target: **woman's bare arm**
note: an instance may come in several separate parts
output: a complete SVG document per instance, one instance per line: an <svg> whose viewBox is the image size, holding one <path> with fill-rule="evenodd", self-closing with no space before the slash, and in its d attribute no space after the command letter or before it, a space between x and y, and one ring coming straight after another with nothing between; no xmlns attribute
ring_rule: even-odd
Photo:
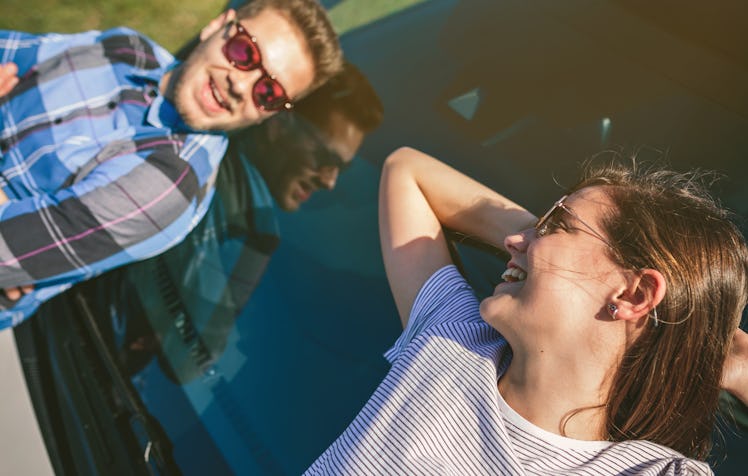
<svg viewBox="0 0 748 476"><path fill-rule="evenodd" d="M533 225L537 218L519 205L430 156L410 148L400 148L385 161L380 185L379 221L381 243L387 275L403 325L406 323L417 293L431 274L451 261L442 230L442 225L473 236L503 249L503 240L508 235Z"/></svg>

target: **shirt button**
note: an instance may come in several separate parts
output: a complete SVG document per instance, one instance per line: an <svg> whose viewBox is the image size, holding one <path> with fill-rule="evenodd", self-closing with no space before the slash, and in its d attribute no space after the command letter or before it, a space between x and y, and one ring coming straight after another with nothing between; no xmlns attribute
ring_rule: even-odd
<svg viewBox="0 0 748 476"><path fill-rule="evenodd" d="M62 118L57 117L59 118L55 118L53 122L57 125L61 124L63 120L62 119Z"/></svg>
<svg viewBox="0 0 748 476"><path fill-rule="evenodd" d="M115 109L117 106L117 105L114 101L110 101L107 105L107 107L111 110Z"/></svg>

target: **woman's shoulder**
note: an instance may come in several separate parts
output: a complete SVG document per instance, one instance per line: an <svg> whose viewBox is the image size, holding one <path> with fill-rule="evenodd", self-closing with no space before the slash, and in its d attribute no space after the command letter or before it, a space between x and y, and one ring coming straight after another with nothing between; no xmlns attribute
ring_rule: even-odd
<svg viewBox="0 0 748 476"><path fill-rule="evenodd" d="M708 463L689 458L670 448L650 441L640 440L631 440L612 444L607 451L610 456L626 462L630 469L638 474L667 475L677 476L694 475L714 475Z"/></svg>
<svg viewBox="0 0 748 476"><path fill-rule="evenodd" d="M486 325L479 313L479 302L472 288L454 265L448 265L439 269L427 280L419 291L412 307L405 333L413 337L425 333L427 329L432 331L436 328L445 325L450 326L468 324Z"/></svg>
<svg viewBox="0 0 748 476"><path fill-rule="evenodd" d="M392 362L410 345L412 350L418 349L419 353L438 341L442 342L446 339L459 345L475 354L478 347L486 351L477 353L495 354L497 345L504 348L504 342L497 332L482 320L479 310L479 302L470 286L454 265L448 265L436 271L424 284L417 295L410 315L407 326L393 347L384 355Z"/></svg>

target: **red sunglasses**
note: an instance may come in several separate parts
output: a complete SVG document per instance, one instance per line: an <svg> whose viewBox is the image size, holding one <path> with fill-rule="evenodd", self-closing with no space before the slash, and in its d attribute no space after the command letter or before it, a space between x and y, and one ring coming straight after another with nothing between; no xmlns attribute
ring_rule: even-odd
<svg viewBox="0 0 748 476"><path fill-rule="evenodd" d="M233 20L228 26L235 25L237 30L235 34L227 40L222 49L224 55L233 67L241 71L248 71L259 69L263 74L255 83L252 88L252 98L255 105L258 109L266 111L278 111L284 109L291 109L293 106L284 88L275 78L267 72L262 63L261 53L257 45L257 41L237 20Z"/></svg>

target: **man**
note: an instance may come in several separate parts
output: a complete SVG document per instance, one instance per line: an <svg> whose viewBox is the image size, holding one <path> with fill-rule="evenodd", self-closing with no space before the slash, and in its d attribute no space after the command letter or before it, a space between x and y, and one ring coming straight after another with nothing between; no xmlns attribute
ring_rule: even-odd
<svg viewBox="0 0 748 476"><path fill-rule="evenodd" d="M382 120L383 110L378 97L366 78L354 65L346 63L342 72L333 78L319 91L303 100L295 111L296 115L289 115L267 124L265 129L249 129L232 139L235 145L234 151L249 160L257 167L279 207L287 211L295 211L319 189L332 190L335 186L338 174L347 169L366 135L378 127Z"/></svg>
<svg viewBox="0 0 748 476"><path fill-rule="evenodd" d="M292 113L281 114L232 138L232 145L219 171L216 196L203 220L183 242L163 254L92 282L87 285L89 300L98 301L97 314L115 309L115 328L126 328L116 339L124 366L132 375L158 354L164 371L176 381L184 383L208 372L213 362L222 354L236 317L248 302L279 240L275 204L288 211L297 210L303 201L318 190L334 188L338 173L351 162L365 135L378 126L382 118L382 107L376 94L364 76L353 65L346 65L344 71L299 103ZM111 295L110 289L119 289L113 299L101 297Z"/></svg>
<svg viewBox="0 0 748 476"><path fill-rule="evenodd" d="M0 284L7 294L0 296L0 329L19 323L46 300L78 282L112 268L157 254L179 242L202 217L212 196L217 168L228 144L224 132L260 122L277 111L291 108L293 103L340 70L341 54L337 39L322 7L314 0L256 0L243 7L222 13L201 31L199 44L183 63L176 63L171 55L141 34L124 28L71 35L33 35L17 32L0 32L0 93L7 92L0 100ZM23 291L31 291L14 304Z"/></svg>

